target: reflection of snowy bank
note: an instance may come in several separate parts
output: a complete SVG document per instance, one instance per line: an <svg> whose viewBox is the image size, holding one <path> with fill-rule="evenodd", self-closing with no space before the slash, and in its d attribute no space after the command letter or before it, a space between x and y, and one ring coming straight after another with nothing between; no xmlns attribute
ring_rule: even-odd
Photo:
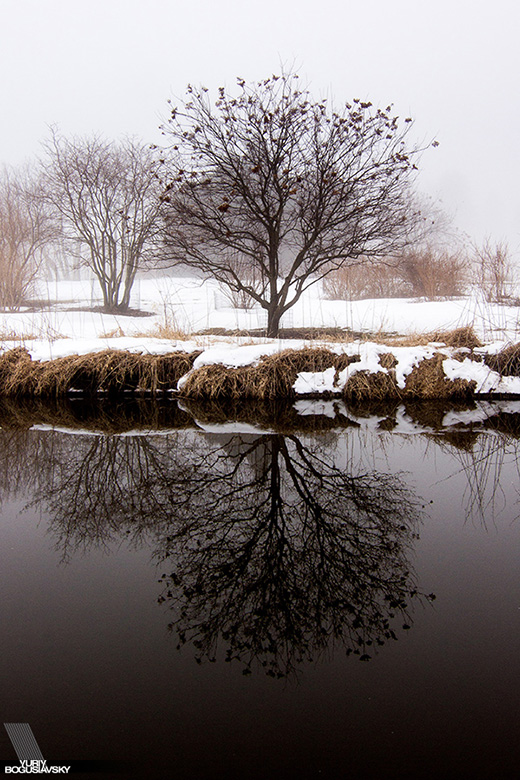
<svg viewBox="0 0 520 780"><path fill-rule="evenodd" d="M376 408L356 407L338 398L326 400L303 397L293 403L274 408L272 404L249 405L227 410L215 405L171 400L162 407L163 415L158 415L156 403L152 400L144 401L132 411L124 408L125 416L117 416L127 404L111 407L101 401L97 410L93 407L89 416L78 400L67 405L43 404L24 408L10 402L7 409L0 403L0 429L52 431L70 435L126 438L139 437L165 437L179 431L191 429L217 436L271 436L277 434L294 434L317 435L328 432L353 431L387 434L438 436L441 440L444 435L496 433L508 439L520 439L520 400L476 400L469 405L449 406L436 403L378 404Z"/></svg>
<svg viewBox="0 0 520 780"><path fill-rule="evenodd" d="M361 414L341 400L322 401L313 399L303 399L295 402L294 407L300 416L325 416L332 420L347 420L361 429L388 431L401 434L441 433L453 430L471 429L474 433L497 427L488 425L491 421L514 415L519 422L518 426L520 431L520 400L475 400L473 408L439 410L439 421L436 425L427 422L428 416L432 417L431 410L426 410L426 414L416 415L414 408L400 404L389 413L381 413Z"/></svg>

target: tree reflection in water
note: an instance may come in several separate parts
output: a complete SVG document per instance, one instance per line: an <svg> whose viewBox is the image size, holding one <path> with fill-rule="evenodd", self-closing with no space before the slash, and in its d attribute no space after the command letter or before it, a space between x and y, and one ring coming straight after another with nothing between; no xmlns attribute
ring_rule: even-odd
<svg viewBox="0 0 520 780"><path fill-rule="evenodd" d="M398 615L407 620L407 603L416 592L407 559L420 511L414 496L398 477L372 472L353 474L328 462L326 448L306 445L300 436L270 435L247 439L231 438L221 447L212 447L209 458L197 465L194 482L179 487L189 499L190 511L173 524L158 555L172 566L162 597L176 613L170 627L178 633L180 644L189 641L197 648L199 658L216 659L220 637L227 645L226 660L240 659L247 674L256 660L272 675L286 676L301 662L311 660L338 642L367 661L373 648L396 636L390 622Z"/></svg>
<svg viewBox="0 0 520 780"><path fill-rule="evenodd" d="M62 436L58 447L53 437L51 468L35 490L35 502L49 514L51 530L66 560L77 550L129 536L135 544L150 544L164 574L159 602L173 610L170 629L178 635L180 645L190 642L196 649L197 660L218 658L239 659L247 674L257 662L272 676L284 676L338 644L368 661L375 647L396 638L395 627L409 624L408 605L417 592L408 560L421 512L419 502L400 477L363 468L348 460L340 466L334 464L336 435L203 435L190 430L162 436Z"/></svg>

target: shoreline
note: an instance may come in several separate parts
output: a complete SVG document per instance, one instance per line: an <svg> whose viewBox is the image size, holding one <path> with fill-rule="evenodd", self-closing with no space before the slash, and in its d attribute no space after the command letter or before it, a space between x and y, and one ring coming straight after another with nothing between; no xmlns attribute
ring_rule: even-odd
<svg viewBox="0 0 520 780"><path fill-rule="evenodd" d="M55 398L80 394L87 395L172 397L213 401L292 400L300 398L342 399L358 402L386 400L431 400L520 397L520 345L504 342L482 345L469 327L443 334L444 339L423 343L381 343L373 341L315 342L270 340L262 343L216 343L204 349L191 342L158 341L151 346L137 340L131 345L119 343L89 351L87 341L82 355L77 340L67 346L71 352L48 360L37 359L25 346L15 346L0 353L0 396Z"/></svg>

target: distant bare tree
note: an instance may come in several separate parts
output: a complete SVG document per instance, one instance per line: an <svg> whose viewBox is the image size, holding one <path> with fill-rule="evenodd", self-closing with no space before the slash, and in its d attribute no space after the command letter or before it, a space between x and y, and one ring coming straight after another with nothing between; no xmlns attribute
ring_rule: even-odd
<svg viewBox="0 0 520 780"><path fill-rule="evenodd" d="M410 198L419 148L406 145L411 118L399 123L391 108L374 110L371 103L356 99L337 112L325 100L315 102L307 91L300 88L297 74L283 74L250 85L238 79L239 93L235 98L220 87L218 99L212 104L205 88L188 87L188 100L173 111L163 130L172 143L164 156L164 207L167 255L171 263L188 264L228 286L230 290L247 295L267 311L267 334L276 337L282 316L310 286L338 267L359 264L378 256L390 254L407 246L419 217ZM235 269L237 253L256 271L254 285Z"/></svg>
<svg viewBox="0 0 520 780"><path fill-rule="evenodd" d="M11 171L6 168L0 173L0 307L17 310L28 296L44 261L45 251L56 236L46 205L40 196L39 183L25 171Z"/></svg>
<svg viewBox="0 0 520 780"><path fill-rule="evenodd" d="M220 287L224 295L235 309L239 309L250 310L255 306L255 301L245 288L250 288L260 292L262 287L261 274L259 270L255 265L251 264L248 258L236 252L234 257L232 252L229 257L229 263L233 271L243 284L243 289L236 289L228 285L221 282Z"/></svg>
<svg viewBox="0 0 520 780"><path fill-rule="evenodd" d="M101 286L104 308L109 311L123 311L129 308L131 290L137 271L151 257L158 224L159 188L154 157L150 149L140 141L128 138L120 142L110 142L97 137L65 139L55 131L46 145L47 158L44 162L44 173L47 200L51 203L72 252L78 261L92 270Z"/></svg>

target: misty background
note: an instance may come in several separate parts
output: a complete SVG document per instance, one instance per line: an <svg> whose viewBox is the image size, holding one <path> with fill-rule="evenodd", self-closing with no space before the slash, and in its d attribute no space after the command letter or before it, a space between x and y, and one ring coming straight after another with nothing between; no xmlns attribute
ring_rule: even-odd
<svg viewBox="0 0 520 780"><path fill-rule="evenodd" d="M470 241L507 241L513 255L520 251L520 156L517 149L520 100L518 91L520 6L513 0L496 0L493 4L472 0L439 0L429 4L408 0L375 0L353 1L265 0L261 4L250 0L193 0L188 4L165 0L2 0L0 7L0 107L0 162L16 165L39 153L41 141L49 135L49 125L57 124L64 135L99 133L110 139L130 133L153 143L161 143L159 126L168 113L167 98L183 97L187 83L233 87L237 75L249 80L263 79L284 67L297 70L315 98L326 96L338 103L357 97L383 107L392 102L398 114L415 118L414 140L427 143L436 138L441 145L424 153L418 183L420 191L440 200L456 226Z"/></svg>

